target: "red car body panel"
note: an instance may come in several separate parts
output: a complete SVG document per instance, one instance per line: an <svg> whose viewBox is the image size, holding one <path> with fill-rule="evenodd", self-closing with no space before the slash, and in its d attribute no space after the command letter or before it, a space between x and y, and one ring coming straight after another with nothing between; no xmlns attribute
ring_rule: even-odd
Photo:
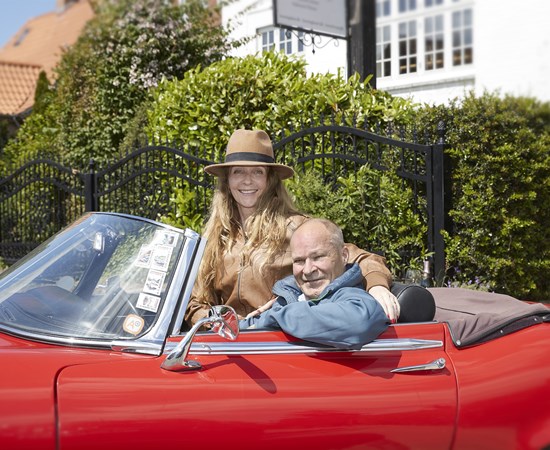
<svg viewBox="0 0 550 450"><path fill-rule="evenodd" d="M111 362L136 358L132 356L116 352L81 349L37 343L3 334L0 334L0 358L3 366L0 372L0 413L2 420L0 431L2 438L0 442L2 449L55 449L57 431L56 408L57 393L55 386L58 375L68 366L83 365L87 367L91 364L106 361ZM140 356L141 359L152 358L147 356Z"/></svg>
<svg viewBox="0 0 550 450"><path fill-rule="evenodd" d="M455 348L450 341L446 344L448 356L452 359L457 375L459 396L457 434L454 448L463 449L479 448L479 442L490 442L490 448L501 449L542 449L547 447L550 442L550 348L547 337L550 324L541 324L474 347L461 350Z"/></svg>
<svg viewBox="0 0 550 450"><path fill-rule="evenodd" d="M217 356L202 355L194 357L204 366L201 370L183 373L165 372L160 367L160 360L138 360L65 368L58 379L58 403L61 449L158 448L173 443L175 433L186 446L203 446L213 432L224 434L224 447L249 449L311 448L324 449L333 448L344 449L361 448L368 444L374 448L405 448L440 449L449 447L453 437L456 406L456 380L451 366L442 371L410 374L393 374L389 371L400 366L420 364L445 355L443 348L402 352L330 352L317 354ZM391 327L382 338L411 337L443 340L445 333L443 324ZM242 333L239 341L290 339L278 332ZM220 340L215 337L203 337L203 342ZM81 435L89 437L83 443Z"/></svg>
<svg viewBox="0 0 550 450"><path fill-rule="evenodd" d="M80 349L35 343L4 335L0 340L1 357L12 369L0 372L1 408L3 416L2 448L32 449L133 449L160 448L181 439L182 445L204 445L211 433L224 434L224 442L244 449L263 448L358 448L475 449L483 441L483 448L508 449L541 449L550 441L550 427L548 422L549 398L540 392L550 392L549 352L540 352L540 339L547 334L550 324L540 324L478 346L459 350L454 347L443 323L392 325L379 339L409 338L445 341L443 348L404 351L366 352L332 352L312 354L230 355L192 355L192 359L202 362L202 369L181 373L165 371L160 366L164 358L107 351ZM394 374L390 369L424 363L442 356L448 361L445 370ZM242 332L237 342L255 342L296 341L283 332ZM196 340L205 344L223 341L218 335L202 334ZM519 353L527 364L511 365L510 360Z"/></svg>

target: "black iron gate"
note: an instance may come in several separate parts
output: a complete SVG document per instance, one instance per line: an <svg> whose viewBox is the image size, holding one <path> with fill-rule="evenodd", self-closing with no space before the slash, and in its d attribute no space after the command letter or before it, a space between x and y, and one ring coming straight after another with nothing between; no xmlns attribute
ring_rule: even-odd
<svg viewBox="0 0 550 450"><path fill-rule="evenodd" d="M173 197L184 196L183 208L194 211L202 217L206 216L214 180L201 169L222 156L210 150L172 144L168 145L145 145L105 168L97 167L92 160L86 172L79 172L45 159L31 161L0 181L0 257L9 264L15 261L86 211L116 211L156 219L169 219L177 216L182 208L182 201ZM396 137L393 129L383 135L353 127L332 124L287 131L273 137L276 160L293 165L296 171L313 170L321 174L326 183L333 183L339 176L355 172L365 164L379 171L395 170L401 179L409 184L415 195L415 205L420 205L418 213L424 215L427 226L427 248L434 255L432 267L437 278L442 277L445 267L443 238L441 231L448 228L447 220L450 203L447 172L449 167L444 155L443 125L438 130L439 135L436 144L419 144L414 136L406 141L404 132Z"/></svg>

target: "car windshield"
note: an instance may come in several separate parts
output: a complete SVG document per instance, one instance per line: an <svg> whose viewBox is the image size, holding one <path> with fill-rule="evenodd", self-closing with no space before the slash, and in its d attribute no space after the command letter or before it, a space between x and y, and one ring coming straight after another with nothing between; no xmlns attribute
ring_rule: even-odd
<svg viewBox="0 0 550 450"><path fill-rule="evenodd" d="M0 329L39 336L53 336L90 339L135 339L144 334L153 326L163 306L171 276L185 239L182 231L150 221L128 216L112 214L87 214L44 243L0 276Z"/></svg>

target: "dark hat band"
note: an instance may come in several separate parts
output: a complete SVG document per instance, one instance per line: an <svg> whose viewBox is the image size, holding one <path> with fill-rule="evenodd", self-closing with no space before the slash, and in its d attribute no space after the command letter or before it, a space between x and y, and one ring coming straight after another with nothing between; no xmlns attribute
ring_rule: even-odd
<svg viewBox="0 0 550 450"><path fill-rule="evenodd" d="M226 155L225 162L228 163L233 162L246 161L262 163L273 163L275 162L274 158L270 157L270 156L257 153L247 152L237 152L231 153Z"/></svg>

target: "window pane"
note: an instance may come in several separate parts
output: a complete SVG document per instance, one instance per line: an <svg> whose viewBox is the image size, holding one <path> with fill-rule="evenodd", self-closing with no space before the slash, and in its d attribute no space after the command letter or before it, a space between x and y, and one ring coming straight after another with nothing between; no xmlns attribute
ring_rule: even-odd
<svg viewBox="0 0 550 450"><path fill-rule="evenodd" d="M416 57L412 57L410 61L410 72L416 72L417 68Z"/></svg>
<svg viewBox="0 0 550 450"><path fill-rule="evenodd" d="M466 48L464 54L464 63L467 64L471 64L473 61L473 49L471 48Z"/></svg>
<svg viewBox="0 0 550 450"><path fill-rule="evenodd" d="M453 47L460 47L461 43L461 39L460 32L458 31L454 31L453 34L453 44L452 42Z"/></svg>
<svg viewBox="0 0 550 450"><path fill-rule="evenodd" d="M428 53L429 52L433 51L433 40L430 38L426 38L425 43L425 49Z"/></svg>
<svg viewBox="0 0 550 450"><path fill-rule="evenodd" d="M459 50L454 50L453 53L453 66L460 65L462 61L461 60L461 51Z"/></svg>
<svg viewBox="0 0 550 450"><path fill-rule="evenodd" d="M436 58L436 68L443 68L444 66L444 62L443 53L437 53Z"/></svg>
<svg viewBox="0 0 550 450"><path fill-rule="evenodd" d="M473 30L471 29L466 29L464 32L464 45L467 46L471 46L473 42L473 34L472 36Z"/></svg>
<svg viewBox="0 0 550 450"><path fill-rule="evenodd" d="M464 11L464 26L472 26L472 10L470 9L468 9Z"/></svg>
<svg viewBox="0 0 550 450"><path fill-rule="evenodd" d="M432 70L433 68L433 57L431 54L427 54L429 55L426 55L426 70Z"/></svg>
<svg viewBox="0 0 550 450"><path fill-rule="evenodd" d="M432 18L426 18L425 21L425 32L431 34L433 31L433 22Z"/></svg>
<svg viewBox="0 0 550 450"><path fill-rule="evenodd" d="M461 26L461 13L459 12L454 12L452 16L452 24L453 28L460 28Z"/></svg>

